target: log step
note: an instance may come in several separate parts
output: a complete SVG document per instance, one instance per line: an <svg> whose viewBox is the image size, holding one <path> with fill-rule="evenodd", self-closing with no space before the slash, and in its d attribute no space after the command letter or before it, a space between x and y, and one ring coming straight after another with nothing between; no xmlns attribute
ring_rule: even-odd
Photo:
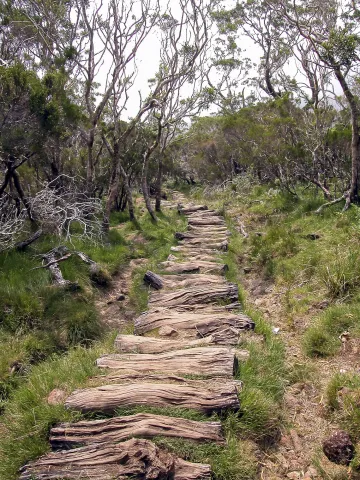
<svg viewBox="0 0 360 480"><path fill-rule="evenodd" d="M224 301L229 303L237 301L239 292L238 289L238 285L231 283L227 283L224 285L212 285L207 288L195 287L191 289L181 289L170 292L152 292L149 301L149 306L153 305L167 307L173 306L174 307L185 304L186 305L195 305L199 303L203 304Z"/></svg>
<svg viewBox="0 0 360 480"><path fill-rule="evenodd" d="M225 285L227 282L225 278L217 275L196 274L164 275L156 275L156 281L154 284L151 280L155 274L151 272L145 272L146 282L156 289L160 289L159 287L161 284L161 288L170 289L186 288L198 286L219 285ZM152 275L148 274L152 273Z"/></svg>
<svg viewBox="0 0 360 480"><path fill-rule="evenodd" d="M208 207L205 205L179 205L178 208L179 213L186 215L189 214L199 211L203 211L208 210Z"/></svg>
<svg viewBox="0 0 360 480"><path fill-rule="evenodd" d="M214 334L218 334L229 327L237 330L239 335L241 330L250 330L254 329L254 322L247 316L243 314L232 314L225 311L225 309L220 307L219 313L209 313L206 309L200 310L200 313L193 312L189 312L179 309L163 309L155 308L140 315L135 321L135 333L141 335L158 329L158 335L162 336L161 328L171 329L196 338L202 338Z"/></svg>
<svg viewBox="0 0 360 480"><path fill-rule="evenodd" d="M160 264L163 270L166 272L177 274L186 273L197 273L195 272L206 274L219 274L224 275L227 270L228 270L228 266L224 264L214 262L202 261L196 260L198 261L175 262L171 261L163 262Z"/></svg>
<svg viewBox="0 0 360 480"><path fill-rule="evenodd" d="M177 375L199 375L208 377L221 376L225 376L230 377L234 374L237 364L234 350L224 347L217 347L183 349L157 354L108 354L101 357L97 360L97 366L101 368L115 369L120 373L155 373L159 372Z"/></svg>
<svg viewBox="0 0 360 480"><path fill-rule="evenodd" d="M230 329L230 332L226 332L226 328L224 331L217 334L210 335L203 338L192 340L168 340L160 338L137 336L139 335L125 335L119 334L115 340L115 347L119 352L124 353L151 354L158 354L176 350L215 345L238 345L239 341L239 331L235 329Z"/></svg>
<svg viewBox="0 0 360 480"><path fill-rule="evenodd" d="M213 226L214 225L225 226L225 222L222 218L218 217L204 217L206 218L200 217L196 218L189 218L188 223L191 225L197 226L201 225L205 226L209 225Z"/></svg>
<svg viewBox="0 0 360 480"><path fill-rule="evenodd" d="M85 479L90 480L123 480L127 479L140 480L168 480L173 477L175 480L210 479L210 465L192 464L179 460L173 455L157 447L154 443L144 439L132 439L118 444L96 444L60 452L51 452L37 460L26 465L22 470L19 480L56 480L60 479L75 480Z"/></svg>
<svg viewBox="0 0 360 480"><path fill-rule="evenodd" d="M198 382L189 381L185 384L155 383L111 384L98 387L76 390L66 399L65 407L83 412L96 412L111 413L120 407L129 407L144 406L161 408L167 407L193 409L208 414L228 409L238 411L240 407L237 391L238 385L234 382L212 385L208 385L209 382L204 382L201 388Z"/></svg>
<svg viewBox="0 0 360 480"><path fill-rule="evenodd" d="M150 439L160 436L175 438L182 438L199 442L213 442L221 444L225 442L220 422L201 422L178 418L142 413L139 414L112 418L103 420L81 421L74 423L63 423L51 429L50 436L50 443L53 449L68 449L80 446L88 445L94 443L118 443L135 437Z"/></svg>

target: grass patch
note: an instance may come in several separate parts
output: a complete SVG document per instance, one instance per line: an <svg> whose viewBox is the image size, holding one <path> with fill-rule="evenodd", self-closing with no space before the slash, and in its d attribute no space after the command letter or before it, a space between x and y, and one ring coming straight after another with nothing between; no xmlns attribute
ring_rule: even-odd
<svg viewBox="0 0 360 480"><path fill-rule="evenodd" d="M352 336L359 337L360 333L360 304L354 304L348 305L345 304L341 305L336 305L329 308L324 312L306 332L303 339L303 343L304 349L307 355L324 357L336 354L341 348L342 343L339 337L342 333L348 332Z"/></svg>
<svg viewBox="0 0 360 480"><path fill-rule="evenodd" d="M188 461L198 463L210 463L214 476L218 480L249 480L255 478L258 464L255 454L254 447L251 443L239 440L234 437L227 437L227 446L220 446L213 443L203 444L195 444L189 441L177 439L160 438L154 439L158 446L162 447Z"/></svg>
<svg viewBox="0 0 360 480"><path fill-rule="evenodd" d="M89 377L96 373L95 359L107 348L107 342L102 343L90 349L77 347L64 356L56 355L37 366L33 367L27 379L12 395L1 421L0 458L0 478L10 480L17 478L19 468L27 462L42 455L49 450L48 435L51 427L58 422L78 420L82 415L65 409L63 405L48 405L46 400L50 392L55 388L63 389L69 393L73 390L84 385Z"/></svg>

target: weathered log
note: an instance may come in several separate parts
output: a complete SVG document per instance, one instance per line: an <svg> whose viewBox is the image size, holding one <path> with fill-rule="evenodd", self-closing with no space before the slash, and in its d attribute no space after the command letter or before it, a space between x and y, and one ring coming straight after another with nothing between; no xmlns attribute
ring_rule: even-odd
<svg viewBox="0 0 360 480"><path fill-rule="evenodd" d="M152 287L157 290L159 290L163 288L163 282L160 276L150 271L147 271L144 276L144 282L148 284Z"/></svg>
<svg viewBox="0 0 360 480"><path fill-rule="evenodd" d="M116 370L120 373L155 373L159 372L177 375L200 375L206 377L216 377L226 376L231 377L234 373L237 366L236 358L233 350L225 347L211 347L203 348L199 347L156 354L110 354L104 355L97 360L97 366L101 368L107 368Z"/></svg>
<svg viewBox="0 0 360 480"><path fill-rule="evenodd" d="M167 307L172 306L176 306L184 304L187 305L200 303L204 304L220 301L234 302L238 300L239 293L237 284L229 283L222 285L210 285L206 288L196 287L188 289L184 288L169 292L152 292L149 301L149 305L154 305Z"/></svg>
<svg viewBox="0 0 360 480"><path fill-rule="evenodd" d="M228 244L227 240L219 241L212 241L211 239L207 241L205 241L201 239L200 241L196 240L189 240L183 241L179 244L181 245L190 246L193 248L197 248L201 249L205 247L205 248L210 249L226 251L228 250ZM204 254L203 258L205 259L206 257Z"/></svg>
<svg viewBox="0 0 360 480"><path fill-rule="evenodd" d="M210 465L202 464L194 464L186 461L180 458L175 461L175 475L174 480L211 480L211 469Z"/></svg>
<svg viewBox="0 0 360 480"><path fill-rule="evenodd" d="M197 338L202 338L215 333L218 333L229 327L239 330L250 330L254 328L254 322L248 316L241 314L232 314L222 311L218 313L211 313L181 312L181 310L167 309L153 309L140 315L135 321L135 332L139 334L143 334L160 328L164 326L171 327L179 332L183 330L183 334Z"/></svg>
<svg viewBox="0 0 360 480"><path fill-rule="evenodd" d="M207 217L211 216L222 217L219 213L219 212L212 210L198 210L198 211L190 213L188 215L189 218L193 218L202 216L203 217Z"/></svg>
<svg viewBox="0 0 360 480"><path fill-rule="evenodd" d="M211 234L207 232L195 232L197 233L189 232L176 232L174 235L175 239L180 240L198 240L201 244L201 242L205 242L210 240L215 241L219 240L223 241L227 239L227 236L225 232L211 232Z"/></svg>
<svg viewBox="0 0 360 480"><path fill-rule="evenodd" d="M123 480L127 479L148 480L167 480L175 475L175 456L158 448L154 443L143 439L133 439L117 444L96 444L70 450L50 453L33 462L26 465L22 470L19 480L56 480L60 479L75 480L83 479L92 480Z"/></svg>
<svg viewBox="0 0 360 480"><path fill-rule="evenodd" d="M212 274L217 273L223 275L228 270L228 266L225 264L197 260L193 262L189 261L180 263L170 261L164 262L160 264L164 271L167 272L177 274L186 273L197 272L205 274Z"/></svg>
<svg viewBox="0 0 360 480"><path fill-rule="evenodd" d="M225 222L222 218L214 217L209 217L207 218L193 218L188 220L190 226L191 225L212 225L210 226L215 225L225 226Z"/></svg>
<svg viewBox="0 0 360 480"><path fill-rule="evenodd" d="M139 414L102 420L85 421L81 421L74 423L64 423L52 428L50 434L50 442L53 449L68 448L74 448L81 445L87 445L95 443L116 443L136 437L150 439L159 436L178 438L182 438L199 442L207 442L224 443L224 439L220 422L200 422L179 418L142 413Z"/></svg>
<svg viewBox="0 0 360 480"><path fill-rule="evenodd" d="M188 229L190 233L199 234L203 234L210 233L208 234L219 233L224 233L228 235L231 233L228 230L226 225L223 226L219 225L188 225Z"/></svg>
<svg viewBox="0 0 360 480"><path fill-rule="evenodd" d="M226 332L226 328L225 331L199 339L191 340L167 340L160 338L146 337L135 335L118 335L115 341L115 347L120 353L157 354L177 350L191 348L214 345L237 345L239 342L239 332L236 330Z"/></svg>
<svg viewBox="0 0 360 480"><path fill-rule="evenodd" d="M180 213L186 215L197 211L201 211L208 210L208 207L205 205L184 205L180 206L179 204L178 211Z"/></svg>
<svg viewBox="0 0 360 480"><path fill-rule="evenodd" d="M167 289L186 288L199 286L220 285L226 285L227 281L224 277L217 275L193 274L184 274L180 275L165 275L161 276L161 279L165 288Z"/></svg>
<svg viewBox="0 0 360 480"><path fill-rule="evenodd" d="M170 250L175 253L177 252L183 254L181 255L186 256L193 257L199 255L199 254L203 256L210 255L219 255L220 251L215 248L208 247L208 246L204 247L203 245L197 246L186 246L186 244L182 245L179 245L175 247L171 247Z"/></svg>
<svg viewBox="0 0 360 480"><path fill-rule="evenodd" d="M66 399L65 407L85 412L98 412L111 413L120 407L136 407L136 406L185 408L197 410L207 414L228 409L237 411L240 407L237 392L237 382L218 383L201 388L198 384L192 385L190 381L186 384L170 384L144 383L104 385L99 387L76 390Z"/></svg>
<svg viewBox="0 0 360 480"><path fill-rule="evenodd" d="M183 260L185 260L188 262L199 262L214 263L218 263L219 259L215 256L215 252L213 252L209 255L204 254L200 254L201 250L194 255L190 256L186 256Z"/></svg>

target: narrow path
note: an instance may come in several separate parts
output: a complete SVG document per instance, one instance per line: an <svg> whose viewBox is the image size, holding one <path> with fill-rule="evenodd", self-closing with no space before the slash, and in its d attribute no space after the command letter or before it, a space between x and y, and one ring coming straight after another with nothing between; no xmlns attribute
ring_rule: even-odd
<svg viewBox="0 0 360 480"><path fill-rule="evenodd" d="M115 342L117 353L104 355L97 360L97 365L107 373L99 377L97 386L74 391L66 400L65 407L85 413L112 415L121 407L187 408L210 415L214 412L236 411L240 408L238 394L241 383L235 380L233 375L239 361L247 358L247 352L236 348L243 331L255 328L252 319L238 312L238 286L228 282L223 276L227 266L218 259L227 248L228 234L223 216L203 205L185 204L186 199L182 194L174 192L174 202L167 202L168 209L179 205L179 212L187 216L189 225L188 232L176 234L180 244L172 249L171 259L159 265L162 275L147 272L145 279L153 288L149 299L148 310L135 319L135 335L118 335ZM58 425L51 430L50 442L54 451L25 466L20 478L49 480L56 478L78 479L82 478L103 480L132 478L147 479L205 480L211 478L211 465L193 464L160 449L150 440L158 436L185 439L197 442L225 443L220 422L199 422L171 416L140 413L132 415Z"/></svg>

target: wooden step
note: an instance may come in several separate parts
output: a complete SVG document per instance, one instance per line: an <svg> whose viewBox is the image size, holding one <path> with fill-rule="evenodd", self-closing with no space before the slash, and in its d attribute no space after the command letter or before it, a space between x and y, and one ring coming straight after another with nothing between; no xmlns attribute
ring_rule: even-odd
<svg viewBox="0 0 360 480"><path fill-rule="evenodd" d="M218 250L227 251L228 247L228 241L226 240L219 241L213 240L210 238L208 239L197 239L180 241L178 245L186 246L194 248L200 248L213 249Z"/></svg>
<svg viewBox="0 0 360 480"><path fill-rule="evenodd" d="M99 387L76 390L66 399L65 407L83 412L94 412L113 413L117 408L142 406L162 408L167 407L193 409L208 414L228 409L237 411L240 406L237 391L238 385L234 382L225 382L221 384L213 382L202 382L200 388L199 383L189 381L185 384L159 383L108 384Z"/></svg>
<svg viewBox="0 0 360 480"><path fill-rule="evenodd" d="M219 263L219 259L217 258L216 253L213 252L209 255L205 254L201 254L201 250L197 252L196 251L195 255L186 254L186 253L182 254L183 259L178 259L176 260L180 263L187 262L191 263L200 262L207 264L212 263Z"/></svg>
<svg viewBox="0 0 360 480"><path fill-rule="evenodd" d="M182 350L178 350L157 354L109 354L101 356L97 361L97 366L101 368L107 368L116 370L120 373L155 373L159 372L177 375L199 375L207 377L221 376L230 377L234 374L237 364L234 350L226 347L211 347L203 348L199 347Z"/></svg>
<svg viewBox="0 0 360 480"><path fill-rule="evenodd" d="M199 442L214 442L220 444L225 442L220 422L200 422L179 418L142 413L139 414L112 418L103 420L81 421L74 423L63 423L52 428L50 434L50 443L53 449L73 448L77 446L81 446L88 445L92 443L118 443L135 437L150 439L159 436L177 438L182 438Z"/></svg>
<svg viewBox="0 0 360 480"><path fill-rule="evenodd" d="M221 218L215 217L211 217L205 218L202 217L198 218L189 218L188 223L190 224L188 225L193 225L197 226L202 225L206 226L209 225L213 226L214 225L225 226L225 221Z"/></svg>
<svg viewBox="0 0 360 480"><path fill-rule="evenodd" d="M200 311L200 313L183 311L176 309L165 309L153 308L139 316L135 321L135 333L141 335L156 330L159 336L162 336L161 329L163 327L169 328L185 335L197 338L201 338L224 331L226 328L230 327L237 330L240 334L241 330L249 330L254 329L254 322L247 316L243 314L236 314L228 313L223 309L216 313L210 313L205 310Z"/></svg>
<svg viewBox="0 0 360 480"><path fill-rule="evenodd" d="M209 285L208 288L200 287L187 288L175 290L176 291L166 292L162 291L158 292L153 291L150 296L149 302L149 306L159 306L168 307L172 306L174 307L185 304L186 305L195 305L199 303L203 304L206 303L214 303L220 301L224 301L229 303L237 301L239 292L237 284L227 283L224 285Z"/></svg>
<svg viewBox="0 0 360 480"><path fill-rule="evenodd" d="M205 205L194 205L189 204L185 205L179 205L178 209L179 213L186 215L189 214L199 211L209 210L207 209L209 208Z"/></svg>
<svg viewBox="0 0 360 480"><path fill-rule="evenodd" d="M221 276L217 275L195 274L182 274L178 275L160 275L158 276L164 288L170 290L172 289L185 288L208 285L225 285L227 282L225 278Z"/></svg>
<svg viewBox="0 0 360 480"><path fill-rule="evenodd" d="M194 234L204 235L205 234L220 233L229 235L230 233L228 230L226 225L223 226L219 225L188 225L188 229L189 233Z"/></svg>
<svg viewBox="0 0 360 480"><path fill-rule="evenodd" d="M210 238L214 240L225 240L229 237L228 236L225 232L215 232L210 234L209 232L193 232L189 231L191 232L175 232L174 236L176 240L183 240L188 239L186 240L201 239L207 240Z"/></svg>
<svg viewBox="0 0 360 480"><path fill-rule="evenodd" d="M167 261L160 264L163 270L166 272L177 274L186 273L195 273L197 272L205 274L219 274L224 275L227 270L228 270L228 266L224 264L214 262L195 260L197 261L185 261L181 262Z"/></svg>
<svg viewBox="0 0 360 480"><path fill-rule="evenodd" d="M195 257L200 254L202 256L218 256L224 253L224 251L219 249L201 245L197 246L188 246L185 244L174 247L169 248L173 254L180 253L184 257Z"/></svg>
<svg viewBox="0 0 360 480"><path fill-rule="evenodd" d="M204 217L204 216L208 217L212 216L222 218L224 217L217 211L213 210L198 210L198 211L187 214L187 215L189 218L193 218L201 216Z"/></svg>
<svg viewBox="0 0 360 480"><path fill-rule="evenodd" d="M169 340L161 338L146 337L135 335L125 335L119 334L115 340L115 347L119 352L124 353L153 354L163 353L175 350L185 349L199 347L204 347L214 345L230 345L234 346L238 344L239 340L239 331L234 329L231 332L211 335L203 338L192 340Z"/></svg>
<svg viewBox="0 0 360 480"><path fill-rule="evenodd" d="M123 480L127 479L140 480L167 480L171 478L182 480L193 478L204 479L210 479L210 467L206 465L190 464L178 459L173 455L157 447L154 443L144 439L133 439L117 444L96 444L69 450L49 453L37 460L26 465L22 470L19 480L56 480L60 479L75 480L85 479L90 480ZM191 477L193 471L198 472L198 476Z"/></svg>

